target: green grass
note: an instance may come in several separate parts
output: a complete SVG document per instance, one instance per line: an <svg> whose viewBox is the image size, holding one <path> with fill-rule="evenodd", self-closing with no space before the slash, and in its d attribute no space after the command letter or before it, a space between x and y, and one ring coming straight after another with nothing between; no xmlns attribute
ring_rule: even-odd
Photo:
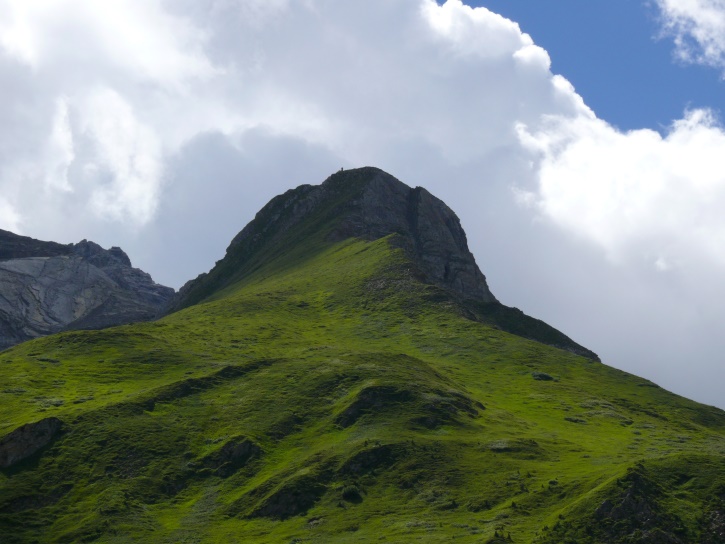
<svg viewBox="0 0 725 544"><path fill-rule="evenodd" d="M466 319L464 311L437 288L415 282L404 254L384 239L373 242L350 240L332 245L315 239L275 257L201 303L154 322L94 332L65 333L23 344L0 354L0 436L28 422L52 416L62 419L66 430L49 448L0 475L0 533L7 542L449 542L568 542L628 542L636 527L597 518L595 512L607 498L617 506L628 492L644 496L660 521L686 542L697 542L725 495L725 413L666 392L644 380L593 361ZM244 449L242 457L228 453Z"/></svg>

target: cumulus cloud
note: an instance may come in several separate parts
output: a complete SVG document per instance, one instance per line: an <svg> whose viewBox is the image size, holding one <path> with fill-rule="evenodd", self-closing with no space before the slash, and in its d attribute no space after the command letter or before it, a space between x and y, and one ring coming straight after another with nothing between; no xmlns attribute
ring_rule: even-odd
<svg viewBox="0 0 725 544"><path fill-rule="evenodd" d="M725 0L657 0L657 4L661 11L664 32L672 37L675 42L677 57L686 62L698 63L715 67L725 70Z"/></svg>
<svg viewBox="0 0 725 544"><path fill-rule="evenodd" d="M46 2L7 0L0 3L0 72L6 100L1 115L5 122L0 141L0 188L8 197L27 228L37 231L37 225L49 217L36 211L44 206L67 214L72 204L102 218L142 226L152 219L161 186L163 146L158 136L159 112L170 99L177 106L187 97L193 85L213 78L218 72L203 52L205 33L183 17L167 13L159 1L106 2L99 4L77 0L50 0ZM58 193L68 193L65 200Z"/></svg>
<svg viewBox="0 0 725 544"><path fill-rule="evenodd" d="M202 51L204 34L186 19L170 15L159 0L139 1L110 0L101 4L79 0L4 0L0 8L0 45L8 53L37 71L52 70L51 64L62 63L64 77L68 75L85 79L84 71L90 69L101 72L110 68L122 71L134 77L174 87L191 78L210 76L214 71ZM98 72L92 75L97 77L103 74Z"/></svg>
<svg viewBox="0 0 725 544"><path fill-rule="evenodd" d="M33 92L20 88L7 105L12 117L5 134L16 129L25 139L19 153L7 153L0 184L9 195L11 184L16 190L15 203L31 232L38 233L53 220L33 213L40 185L55 192L45 196L50 210L82 206L94 216L139 228L151 222L162 195L165 167L187 143L200 134L218 132L233 140L260 127L281 137L293 137L335 153L348 163L378 162L399 146L428 146L457 163L517 145L512 119L534 123L541 111L574 114L584 106L579 96L549 76L549 56L512 22L485 9L472 9L456 0L439 5L433 0L351 2L344 5L326 0L300 2L212 1L175 4L172 12L160 1L108 2L101 6L78 0L38 2L6 1L0 14L7 79L24 82Z"/></svg>
<svg viewBox="0 0 725 544"><path fill-rule="evenodd" d="M594 116L566 117L549 117L541 128L533 134L520 125L520 135L525 146L539 154L538 172L539 184L535 193L526 193L526 202L535 204L547 216L563 228L600 246L614 261L647 259L660 270L702 262L703 257L725 268L725 219L721 212L725 204L725 133L710 111L694 110L672 124L664 137L654 130L635 130L624 133ZM693 253L699 254L693 262Z"/></svg>
<svg viewBox="0 0 725 544"><path fill-rule="evenodd" d="M470 56L489 59L509 59L512 53L534 45L530 35L522 33L518 24L485 9L475 9L465 5L458 1L451 1L441 5L433 1L422 2L422 11L430 27L439 36L445 40L447 46L461 57ZM546 53L543 58L547 69L549 62Z"/></svg>

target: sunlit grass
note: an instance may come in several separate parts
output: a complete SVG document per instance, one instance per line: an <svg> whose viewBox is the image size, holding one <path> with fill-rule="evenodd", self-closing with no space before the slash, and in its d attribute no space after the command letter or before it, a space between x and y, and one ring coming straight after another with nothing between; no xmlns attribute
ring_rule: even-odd
<svg viewBox="0 0 725 544"><path fill-rule="evenodd" d="M450 541L487 542L503 533L515 541L586 542L588 521L605 498L617 496L633 467L644 462L643 475L666 491L657 503L694 538L713 490L725 488L723 413L664 391L646 381L585 358L518 337L471 320L437 288L414 282L404 255L383 241L349 241L331 245L316 241L276 258L208 300L158 321L95 332L71 332L22 344L0 355L0 434L51 415L64 421L67 431L47 450L0 476L0 534L10 542L293 542ZM220 474L223 447L247 440L260 450L240 465ZM534 379L537 372L554 379Z"/></svg>

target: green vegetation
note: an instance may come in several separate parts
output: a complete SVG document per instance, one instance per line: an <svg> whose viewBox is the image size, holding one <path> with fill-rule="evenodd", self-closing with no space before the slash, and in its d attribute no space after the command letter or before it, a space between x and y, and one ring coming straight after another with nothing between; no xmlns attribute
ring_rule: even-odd
<svg viewBox="0 0 725 544"><path fill-rule="evenodd" d="M402 250L394 249L388 238L372 242L349 240L332 244L313 236L290 251L279 253L201 303L154 322L99 331L66 333L22 344L0 355L0 437L26 423L53 416L64 422L63 432L44 450L0 473L0 533L4 542L449 542L678 542L721 542L725 488L725 413L669 393L644 380L583 357L516 336L465 317L470 314L438 288L416 282Z"/></svg>

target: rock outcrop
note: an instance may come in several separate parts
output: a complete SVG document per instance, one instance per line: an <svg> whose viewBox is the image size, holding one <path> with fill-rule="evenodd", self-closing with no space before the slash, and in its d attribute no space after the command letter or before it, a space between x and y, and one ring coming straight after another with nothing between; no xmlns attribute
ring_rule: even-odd
<svg viewBox="0 0 725 544"><path fill-rule="evenodd" d="M132 267L128 256L119 248L104 249L95 243L84 240L77 244L64 245L51 242L43 242L0 230L0 350L26 340L69 329L96 329L155 318L165 310L174 293L173 289L156 284L147 273Z"/></svg>
<svg viewBox="0 0 725 544"><path fill-rule="evenodd" d="M30 457L51 443L62 429L62 422L53 416L36 422L26 424L11 432L0 440L0 468L9 468Z"/></svg>

